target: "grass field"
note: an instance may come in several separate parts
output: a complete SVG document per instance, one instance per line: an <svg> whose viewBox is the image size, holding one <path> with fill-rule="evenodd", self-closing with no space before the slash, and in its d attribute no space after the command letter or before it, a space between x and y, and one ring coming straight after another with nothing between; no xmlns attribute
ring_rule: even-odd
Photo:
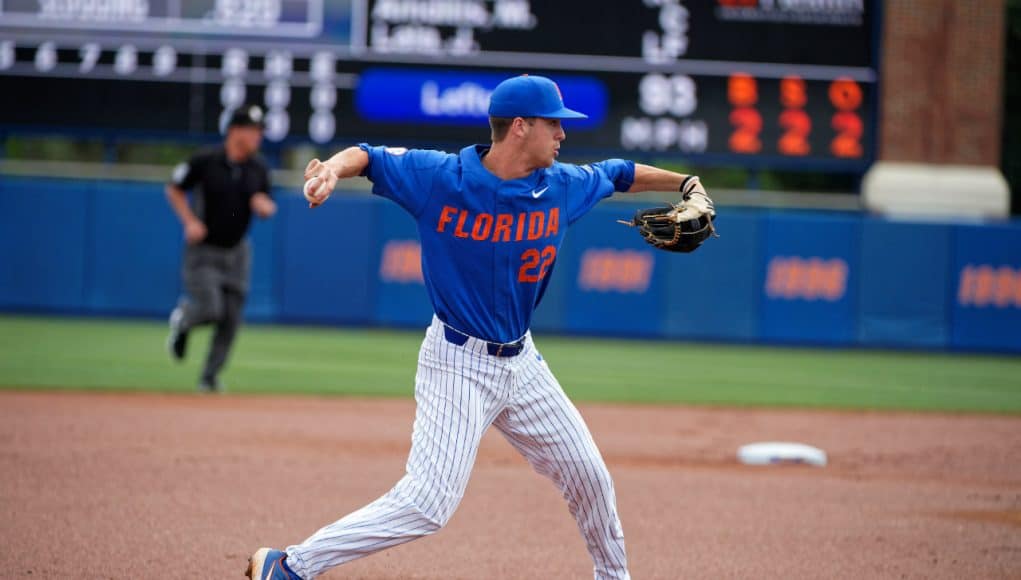
<svg viewBox="0 0 1021 580"><path fill-rule="evenodd" d="M831 407L836 408L969 411L1021 413L1021 357L966 356L943 354L755 347L667 342L538 337L536 342L568 393L579 401ZM164 349L165 325L157 322L0 316L0 388L48 388L192 392L210 332L194 332L186 364L171 363ZM390 396L410 396L421 332L266 326L247 326L242 332L224 379L233 393L285 393Z"/></svg>

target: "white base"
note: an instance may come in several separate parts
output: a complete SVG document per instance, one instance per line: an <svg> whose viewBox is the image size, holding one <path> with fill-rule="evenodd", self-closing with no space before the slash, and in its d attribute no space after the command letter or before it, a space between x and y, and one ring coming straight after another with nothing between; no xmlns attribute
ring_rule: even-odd
<svg viewBox="0 0 1021 580"><path fill-rule="evenodd" d="M866 174L861 188L866 208L874 212L901 217L936 217L993 218L1008 217L1010 208L1010 192L1008 184L997 167L986 166L938 165L882 161L875 163Z"/></svg>
<svg viewBox="0 0 1021 580"><path fill-rule="evenodd" d="M825 452L815 447L799 443L777 442L762 442L747 445L740 447L737 454L739 462L750 465L803 464L822 466L827 465L827 457Z"/></svg>

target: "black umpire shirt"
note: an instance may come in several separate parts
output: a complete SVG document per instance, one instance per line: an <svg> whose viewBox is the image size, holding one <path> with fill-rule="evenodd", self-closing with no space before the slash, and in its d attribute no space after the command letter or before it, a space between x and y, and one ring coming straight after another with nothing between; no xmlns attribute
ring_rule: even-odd
<svg viewBox="0 0 1021 580"><path fill-rule="evenodd" d="M204 243L223 248L231 248L237 245L245 235L251 220L252 211L250 205L251 196L258 192L269 194L271 189L269 171L265 162L258 154L241 163L233 163L228 160L224 147L220 147L201 150L190 158L188 162L179 164L173 171L171 184L183 190L193 190L193 205L196 216L204 222L208 233Z"/></svg>

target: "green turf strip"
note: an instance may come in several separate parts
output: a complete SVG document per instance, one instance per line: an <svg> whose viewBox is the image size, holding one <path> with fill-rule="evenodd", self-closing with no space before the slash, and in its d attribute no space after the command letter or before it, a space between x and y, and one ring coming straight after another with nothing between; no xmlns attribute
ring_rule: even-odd
<svg viewBox="0 0 1021 580"><path fill-rule="evenodd" d="M1021 357L764 347L670 342L564 338L539 335L535 341L570 396L580 401L601 401L1001 412L1021 413ZM131 389L167 392L192 392L211 333L199 330L193 335L186 364L171 363L164 348L166 325L157 322L0 316L0 387L9 388ZM223 378L233 393L288 393L411 396L418 347L423 335L419 332L250 325L242 329L233 358Z"/></svg>

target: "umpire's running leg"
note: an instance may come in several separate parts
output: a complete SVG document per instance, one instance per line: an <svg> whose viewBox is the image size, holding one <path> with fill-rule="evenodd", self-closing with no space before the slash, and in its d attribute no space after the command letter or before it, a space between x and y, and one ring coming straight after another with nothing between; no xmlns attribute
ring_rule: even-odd
<svg viewBox="0 0 1021 580"><path fill-rule="evenodd" d="M251 258L250 245L246 240L231 248L222 248L205 244L187 246L184 253L182 271L187 297L182 299L172 313L170 319L171 331L167 346L175 359L180 360L185 356L189 330L203 324L215 324L215 329L198 388L203 391L219 391L223 388L218 376L227 359L242 318L242 312L248 289Z"/></svg>

